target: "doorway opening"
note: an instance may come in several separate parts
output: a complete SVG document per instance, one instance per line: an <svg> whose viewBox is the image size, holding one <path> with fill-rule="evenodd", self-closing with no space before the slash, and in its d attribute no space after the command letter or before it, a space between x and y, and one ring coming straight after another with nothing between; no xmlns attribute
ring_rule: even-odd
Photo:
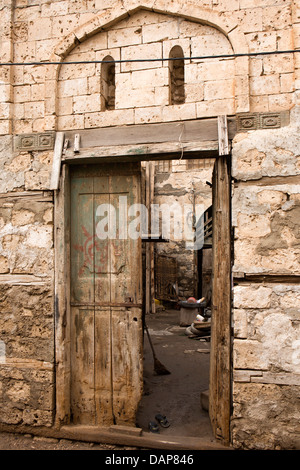
<svg viewBox="0 0 300 470"><path fill-rule="evenodd" d="M227 160L218 157L214 158L149 162L144 165L145 199L150 211L150 236L146 237L143 244L144 264L144 321L147 333L144 337L144 392L137 415L137 424L145 431L159 433L166 436L182 436L212 440L217 436L226 442L229 435L229 414L230 364L228 351L221 371L216 372L219 350L219 331L225 328L224 344L228 344L230 305L230 213L229 178ZM225 393L215 392L222 374ZM225 415L218 421L219 407L229 405ZM226 315L219 319L220 301L225 307ZM159 422L159 415L166 417L167 428ZM224 291L220 283L220 274L224 278ZM220 254L224 255L225 263L220 260ZM215 315L214 325L212 333L212 319Z"/></svg>
<svg viewBox="0 0 300 470"><path fill-rule="evenodd" d="M62 387L57 387L57 422L79 426L88 424L94 426L137 425L149 436L149 422L159 413L166 415L170 423L168 428L159 427L161 437L166 434L182 437L218 437L229 443L231 340L230 320L231 304L230 164L229 149L222 150L223 139L216 140L216 121L185 123L184 136L189 151L178 152L178 141L183 135L177 124L164 125L160 134L151 124L141 136L139 128L115 132L123 145L122 149L97 146L99 140L111 140L112 129L105 130L93 143L96 148L91 155L90 133L82 133L82 148L79 156L68 149L62 159L61 189L56 198L56 222L61 229L57 233L57 312L65 311L65 317L57 314L56 337L56 356L62 358L57 367L57 376ZM153 374L153 359L144 326L146 320L158 358L172 372L164 377ZM150 214L150 227L138 239L134 236L139 219L135 210L140 207ZM71 385L74 379L77 385L82 383L75 376L80 367L85 372L89 364L94 372L92 382L83 381L84 391ZM138 141L156 142L159 134L170 143L148 144L143 156ZM126 225L120 225L120 202L124 199ZM86 223L94 241L86 254ZM96 422L94 409L111 412L104 418L98 412ZM211 129L212 140L202 142L203 130L206 137ZM196 301L192 308L185 305L192 296ZM95 238L101 227L108 236ZM206 318L205 331L197 331L202 321ZM145 372L144 396L141 389L143 368ZM149 402L150 416L145 414L145 399ZM182 215L180 221L173 215L176 207ZM134 233L120 236L125 226ZM98 364L107 374L107 381L99 371ZM209 322L209 286L212 291ZM101 345L98 340L98 328L103 333ZM136 142L130 146L124 146L125 139ZM158 213L152 217L152 206L157 206ZM211 260L207 261L210 240ZM209 384L209 404L205 403ZM176 383L182 387L183 396L176 387ZM199 142L191 139L195 132ZM165 213L169 216L165 230ZM161 394L150 403L156 392ZM197 312L186 311L197 306ZM126 157L120 162L119 152ZM195 362L201 359L203 363L201 367ZM193 325L195 331L185 332ZM106 231L110 226L119 230ZM102 254L108 252L109 256L102 259ZM180 347L183 357L179 361Z"/></svg>
<svg viewBox="0 0 300 470"><path fill-rule="evenodd" d="M144 431L157 432L161 435L169 435L214 438L208 412L208 396L210 359L212 267L212 182L215 159L211 158L199 159L147 162L142 166L144 186L143 192L151 218L150 236L145 237L143 245L144 318L150 337L144 332L144 391L137 416L137 423ZM156 417L159 413L167 418L169 427L161 426ZM153 355L152 346L156 357L169 374L163 374L164 370L159 371Z"/></svg>

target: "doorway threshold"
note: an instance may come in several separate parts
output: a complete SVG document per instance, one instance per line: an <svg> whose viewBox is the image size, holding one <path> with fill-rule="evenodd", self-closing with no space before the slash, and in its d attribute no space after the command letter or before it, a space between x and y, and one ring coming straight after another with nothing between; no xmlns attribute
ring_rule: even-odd
<svg viewBox="0 0 300 470"><path fill-rule="evenodd" d="M60 434L67 439L106 444L137 447L144 449L182 450L230 450L230 447L227 447L214 440L198 437L190 437L174 436L162 437L142 430L133 426L117 426L104 427L81 425L67 425L60 428Z"/></svg>

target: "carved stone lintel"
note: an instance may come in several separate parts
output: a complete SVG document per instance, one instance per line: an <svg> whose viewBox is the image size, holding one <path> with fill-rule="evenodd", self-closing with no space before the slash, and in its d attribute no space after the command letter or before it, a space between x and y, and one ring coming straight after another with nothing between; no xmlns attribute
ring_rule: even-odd
<svg viewBox="0 0 300 470"><path fill-rule="evenodd" d="M261 129L270 129L279 128L285 126L289 124L289 113L287 110L286 112L272 113L253 113L237 114L237 132L246 131Z"/></svg>
<svg viewBox="0 0 300 470"><path fill-rule="evenodd" d="M37 133L16 135L14 139L14 149L20 151L34 151L53 150L54 146L55 138L55 132L45 132L43 133Z"/></svg>

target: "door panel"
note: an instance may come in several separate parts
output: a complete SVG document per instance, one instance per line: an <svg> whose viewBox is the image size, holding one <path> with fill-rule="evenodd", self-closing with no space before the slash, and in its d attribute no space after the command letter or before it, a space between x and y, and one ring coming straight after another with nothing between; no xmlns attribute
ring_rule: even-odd
<svg viewBox="0 0 300 470"><path fill-rule="evenodd" d="M95 308L95 332L94 330L96 344L95 351L95 413L95 424L100 426L107 424L112 424L114 420L113 413L112 377L111 343L111 335L107 333L111 331L111 309L108 307Z"/></svg>
<svg viewBox="0 0 300 470"><path fill-rule="evenodd" d="M90 166L85 169L76 168L71 171L71 409L74 424L106 425L135 422L135 415L142 392L142 325L141 240L133 240L120 236L124 231L127 220L120 221L119 197L127 198L127 205L140 202L140 179L139 165L128 164L115 167L103 166ZM115 237L106 237L104 232L113 227L108 225L108 221L116 223Z"/></svg>
<svg viewBox="0 0 300 470"><path fill-rule="evenodd" d="M80 307L72 307L73 321L71 327L71 337L75 339L72 344L71 357L72 378L71 401L71 406L73 418L73 422L76 423L80 420L80 424L90 424L90 416L95 416L94 389L94 376L90 371L94 371L94 342L93 333L94 313L93 309L87 309Z"/></svg>

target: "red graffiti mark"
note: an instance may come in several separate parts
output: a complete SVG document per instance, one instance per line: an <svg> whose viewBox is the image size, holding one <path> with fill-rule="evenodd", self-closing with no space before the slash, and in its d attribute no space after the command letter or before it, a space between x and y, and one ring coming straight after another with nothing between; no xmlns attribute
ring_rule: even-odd
<svg viewBox="0 0 300 470"><path fill-rule="evenodd" d="M85 238L83 245L74 244L74 249L83 254L83 263L79 270L79 276L83 275L86 268L92 273L100 273L103 271L103 267L106 266L108 258L108 247L106 243L104 246L100 246L99 238L95 235L91 235L83 225L81 228ZM96 253L100 255L95 256Z"/></svg>

